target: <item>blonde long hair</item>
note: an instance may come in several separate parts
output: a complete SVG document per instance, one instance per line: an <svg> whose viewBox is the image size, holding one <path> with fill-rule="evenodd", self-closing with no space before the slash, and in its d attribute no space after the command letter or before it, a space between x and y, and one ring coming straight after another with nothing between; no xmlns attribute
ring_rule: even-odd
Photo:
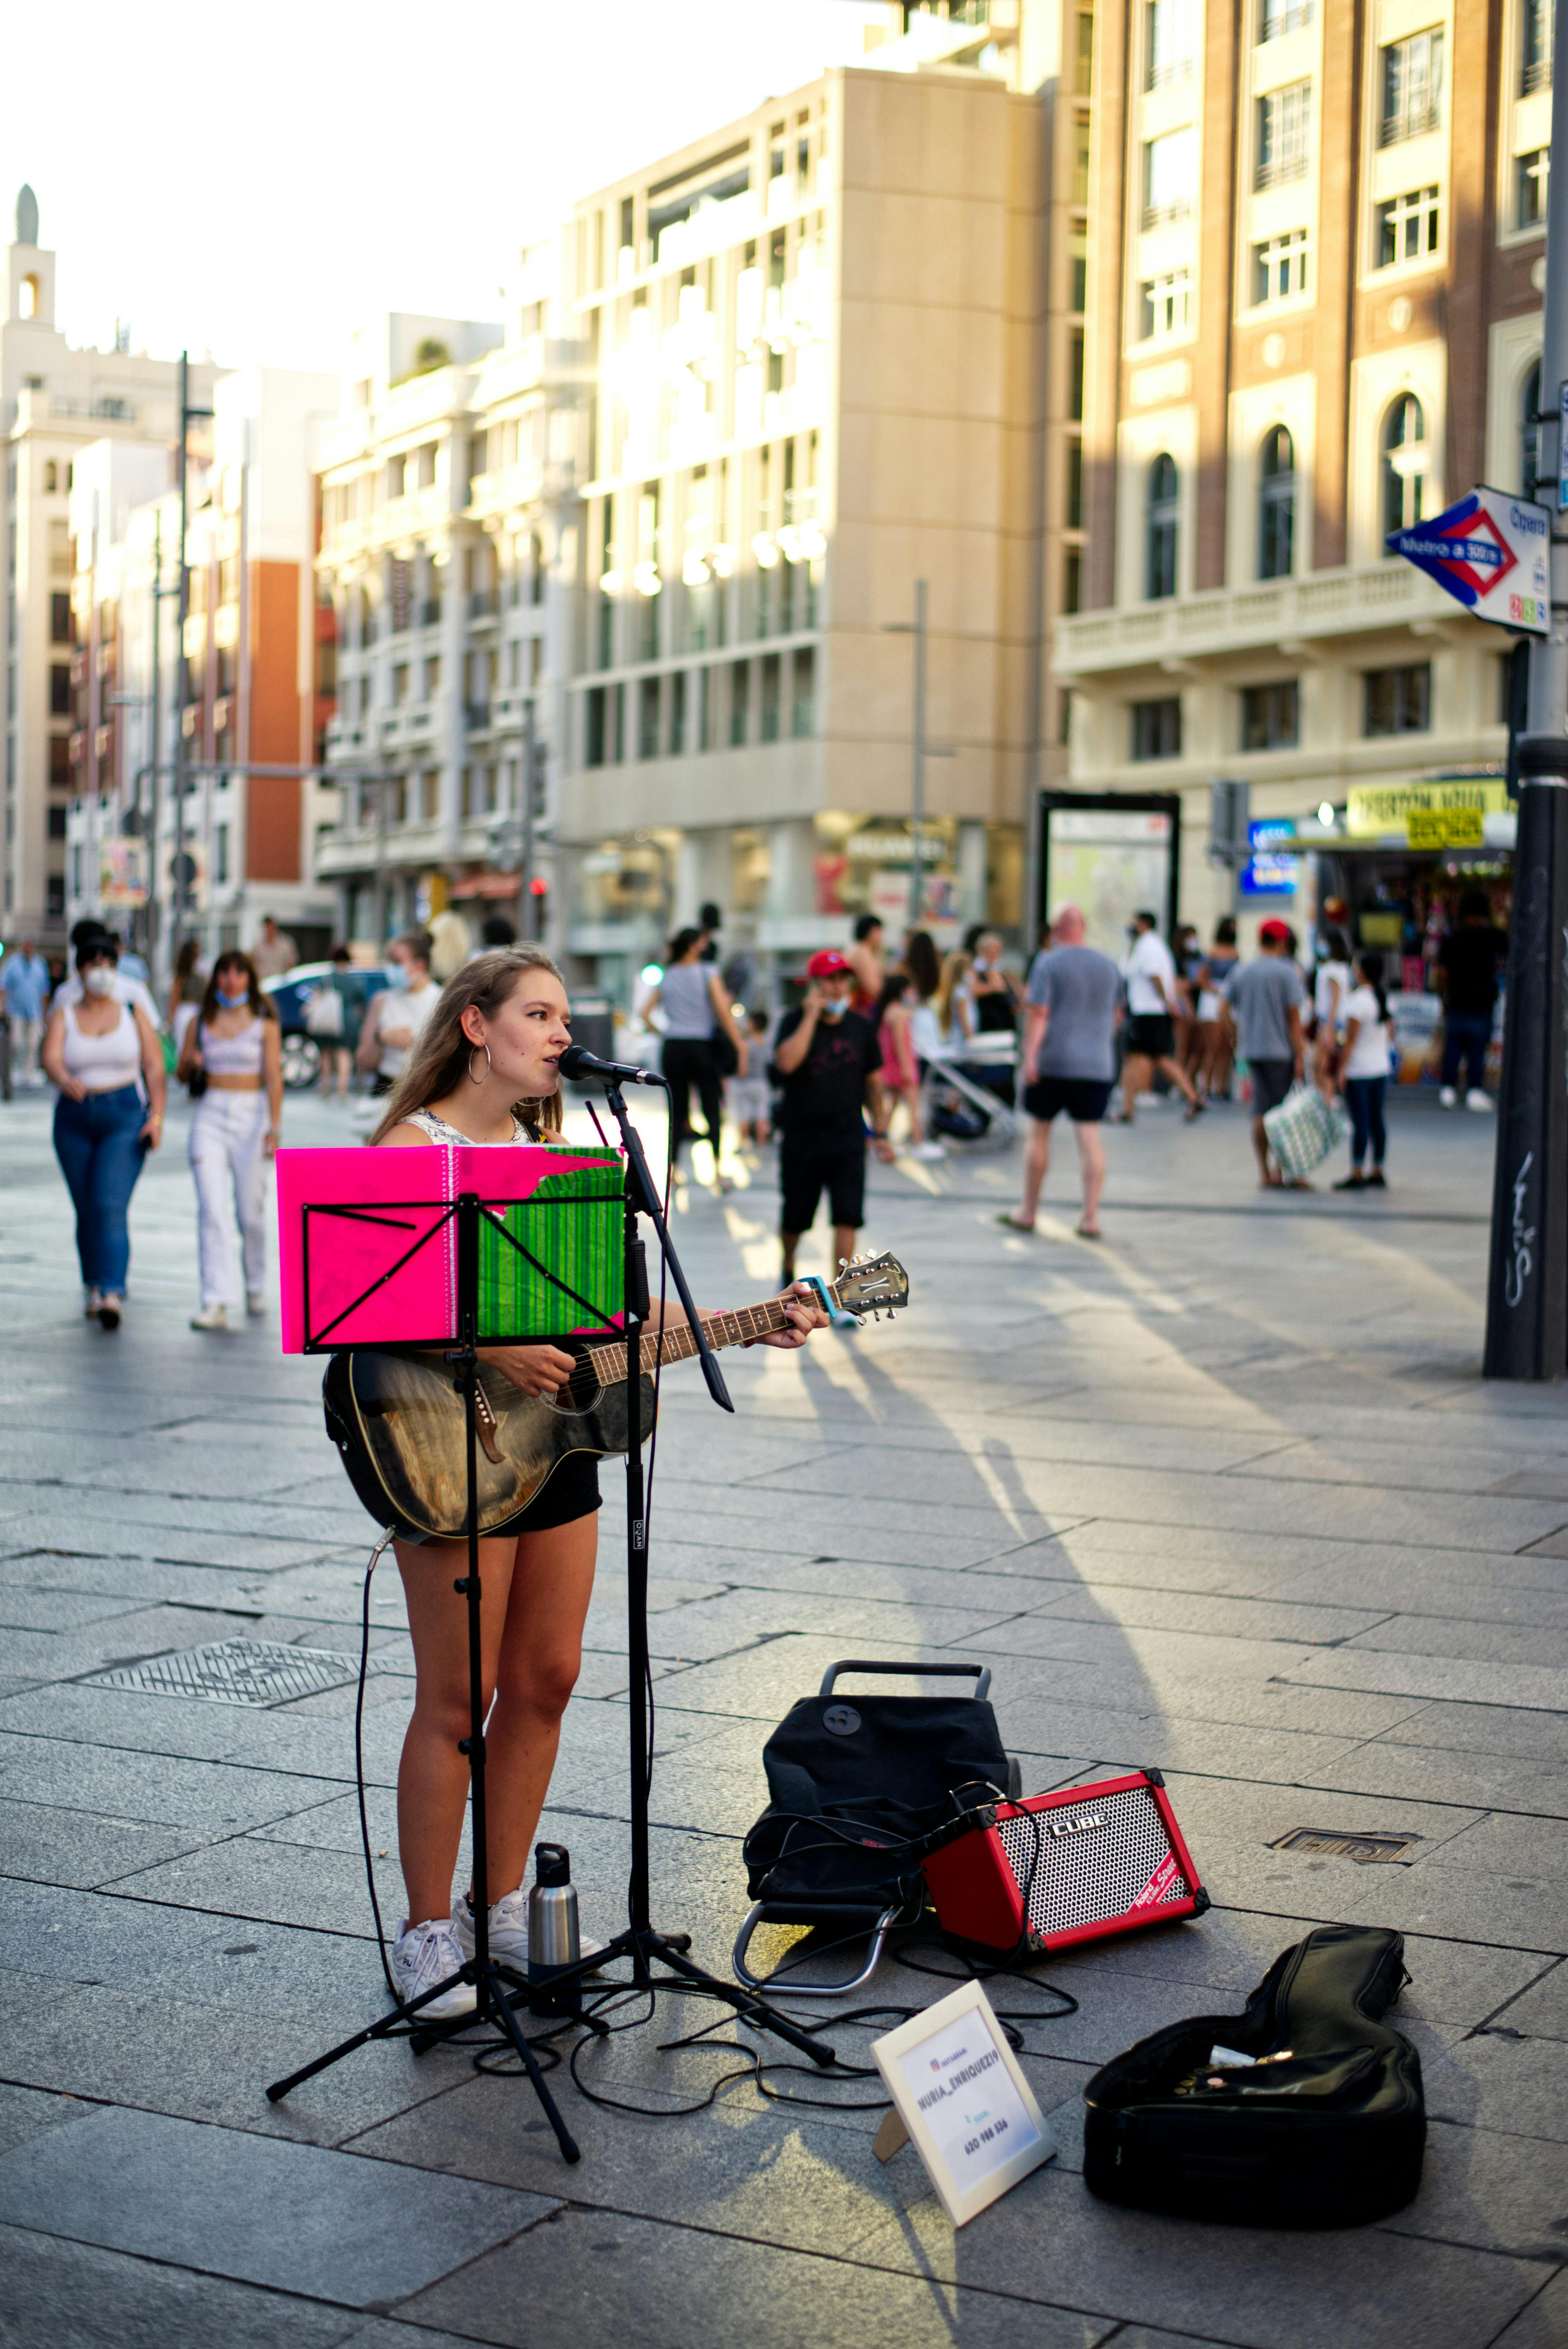
<svg viewBox="0 0 1568 2349"><path fill-rule="evenodd" d="M560 980L559 968L541 947L520 946L489 951L472 959L448 982L431 1015L410 1049L407 1063L387 1095L382 1120L369 1138L372 1145L380 1143L393 1128L415 1112L450 1093L463 1078L474 1050L461 1028L462 1013L472 1005L488 1019L495 1019L524 972L540 970ZM513 1114L532 1130L559 1133L563 1120L559 1091L544 1098L521 1100L513 1104Z"/></svg>
<svg viewBox="0 0 1568 2349"><path fill-rule="evenodd" d="M948 1035L953 1023L955 994L973 967L973 956L959 949L950 951L944 959L934 1000L936 1014L944 1038Z"/></svg>

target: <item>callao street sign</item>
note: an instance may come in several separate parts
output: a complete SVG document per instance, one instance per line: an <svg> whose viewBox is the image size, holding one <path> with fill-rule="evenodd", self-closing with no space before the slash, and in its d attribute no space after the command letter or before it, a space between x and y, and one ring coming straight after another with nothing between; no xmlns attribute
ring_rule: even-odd
<svg viewBox="0 0 1568 2349"><path fill-rule="evenodd" d="M1547 636L1550 626L1549 546L1550 515L1546 507L1482 486L1432 520L1388 534L1385 545L1422 570L1477 617L1516 631Z"/></svg>

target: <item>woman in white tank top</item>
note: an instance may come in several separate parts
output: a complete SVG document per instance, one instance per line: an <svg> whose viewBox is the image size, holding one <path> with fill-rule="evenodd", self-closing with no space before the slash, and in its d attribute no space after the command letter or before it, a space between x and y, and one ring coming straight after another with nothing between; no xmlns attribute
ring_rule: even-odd
<svg viewBox="0 0 1568 2349"><path fill-rule="evenodd" d="M54 1144L76 1207L77 1244L87 1314L110 1331L120 1325L129 1267L129 1203L147 1153L160 1142L166 1087L162 1053L153 1027L140 1009L115 999L119 946L109 937L88 938L76 957L83 994L77 1002L61 1001L50 1018L41 1057L45 1071L59 1090L54 1122Z"/></svg>
<svg viewBox="0 0 1568 2349"><path fill-rule="evenodd" d="M266 1166L277 1148L283 1101L281 1032L274 1009L249 956L232 948L220 956L181 1048L176 1074L201 1083L191 1128L190 1158L197 1190L201 1307L191 1326L207 1331L229 1328L229 1306L238 1304L238 1272L226 1203L232 1194L241 1236L245 1309L253 1317L265 1311Z"/></svg>

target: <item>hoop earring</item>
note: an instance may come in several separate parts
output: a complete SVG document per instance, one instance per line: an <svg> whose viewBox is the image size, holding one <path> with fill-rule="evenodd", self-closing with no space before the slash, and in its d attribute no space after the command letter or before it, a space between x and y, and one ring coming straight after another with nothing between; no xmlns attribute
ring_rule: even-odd
<svg viewBox="0 0 1568 2349"><path fill-rule="evenodd" d="M485 1082L491 1071L492 1063L488 1042L470 1050L468 1063L468 1073L470 1081L480 1085ZM473 1070L472 1063L475 1051L481 1049L485 1051L487 1066L483 1076L476 1076Z"/></svg>

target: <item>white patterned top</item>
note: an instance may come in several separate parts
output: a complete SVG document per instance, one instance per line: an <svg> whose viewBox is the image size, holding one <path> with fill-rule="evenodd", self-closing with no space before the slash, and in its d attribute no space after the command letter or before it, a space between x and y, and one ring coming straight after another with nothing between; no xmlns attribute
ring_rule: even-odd
<svg viewBox="0 0 1568 2349"><path fill-rule="evenodd" d="M419 1109L408 1113L401 1122L415 1125L435 1143L459 1146L510 1146L506 1144L493 1145L477 1145L472 1143L471 1138L428 1109ZM538 1139L514 1115L511 1144L531 1143Z"/></svg>

